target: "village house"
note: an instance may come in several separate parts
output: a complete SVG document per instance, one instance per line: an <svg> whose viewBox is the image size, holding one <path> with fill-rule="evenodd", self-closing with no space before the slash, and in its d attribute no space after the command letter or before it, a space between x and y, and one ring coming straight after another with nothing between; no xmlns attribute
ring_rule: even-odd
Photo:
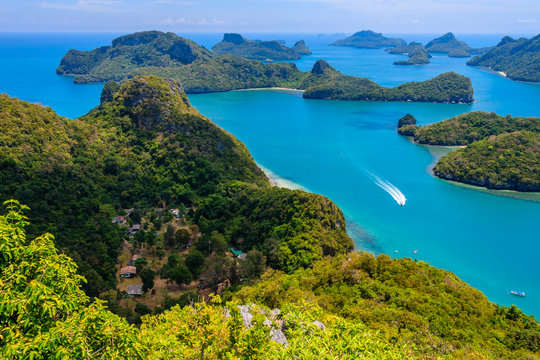
<svg viewBox="0 0 540 360"><path fill-rule="evenodd" d="M115 224L121 225L125 224L125 217L121 216L117 216L112 219L112 223Z"/></svg>
<svg viewBox="0 0 540 360"><path fill-rule="evenodd" d="M132 278L136 276L136 267L134 266L127 266L120 269L119 274L120 277L128 278Z"/></svg>
<svg viewBox="0 0 540 360"><path fill-rule="evenodd" d="M127 289L127 293L129 297L141 296L142 294L142 285L129 285Z"/></svg>
<svg viewBox="0 0 540 360"><path fill-rule="evenodd" d="M139 224L134 224L134 225L128 228L128 234L131 235L135 234L136 232L140 231L141 227L141 225Z"/></svg>
<svg viewBox="0 0 540 360"><path fill-rule="evenodd" d="M141 255L137 254L136 254L132 256L129 263L130 266L135 266L135 264L136 260L142 257Z"/></svg>

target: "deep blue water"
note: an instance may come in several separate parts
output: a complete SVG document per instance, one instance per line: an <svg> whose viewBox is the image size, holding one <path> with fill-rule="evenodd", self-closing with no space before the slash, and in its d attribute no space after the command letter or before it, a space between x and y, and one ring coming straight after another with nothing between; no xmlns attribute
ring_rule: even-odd
<svg viewBox="0 0 540 360"><path fill-rule="evenodd" d="M514 82L489 71L465 66L466 59L453 59L442 55L433 57L431 65L402 67L391 64L405 56L387 54L384 50L369 50L326 46L338 38L330 36L283 34L248 34L251 39L284 39L290 45L300 38L304 38L315 54L296 61L299 68L308 71L317 59L322 58L339 70L347 74L367 77L385 86L394 86L406 81L425 80L446 71L455 71L472 78L477 103L469 105L304 100L298 93L271 91L240 91L190 96L190 100L200 111L246 144L257 162L282 177L330 198L343 209L348 219L348 229L359 248L398 257L412 257L451 271L482 291L493 301L507 305L514 303L528 313L540 315L540 271L536 262L540 251L540 203L496 195L457 186L433 177L428 169L434 160L432 149L412 144L407 138L396 135L396 121L406 113L412 113L423 124L439 121L461 113L476 110L494 111L504 115L540 116L540 85ZM23 35L0 34L0 91L22 99L52 106L59 114L71 117L80 116L98 104L102 85L74 85L69 78L55 75L55 69L61 57L69 48L90 49L110 43L116 34ZM496 44L503 35L457 35L461 39L476 47ZM180 34L209 47L221 39L222 34ZM377 180L397 187L407 199L406 206L399 206L390 193L376 184ZM427 42L436 35L403 35L403 39ZM511 297L508 290L526 291L527 298Z"/></svg>

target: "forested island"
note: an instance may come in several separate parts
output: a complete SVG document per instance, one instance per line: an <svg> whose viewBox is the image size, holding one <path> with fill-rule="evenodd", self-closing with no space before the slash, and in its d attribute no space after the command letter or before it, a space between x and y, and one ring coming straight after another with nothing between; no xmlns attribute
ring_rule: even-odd
<svg viewBox="0 0 540 360"><path fill-rule="evenodd" d="M362 30L345 39L339 40L329 45L336 46L349 46L353 47L360 48L376 49L386 47L395 47L399 46L406 45L405 41L401 39L395 38L389 38L384 36L380 33L377 33L370 30Z"/></svg>
<svg viewBox="0 0 540 360"><path fill-rule="evenodd" d="M434 174L441 178L493 189L501 189L523 191L540 191L540 118L531 117L527 118L522 117L500 116L494 113L487 113L478 111L464 114L436 123L425 126L416 126L416 120L401 118L397 128L400 134L414 137L414 141L421 144L449 146L467 146L463 149L455 150L440 159L434 169Z"/></svg>
<svg viewBox="0 0 540 360"><path fill-rule="evenodd" d="M454 151L440 159L433 170L435 175L441 178L491 189L498 189L539 192L540 188L540 132L518 131L510 133L505 133L474 142L462 149Z"/></svg>
<svg viewBox="0 0 540 360"><path fill-rule="evenodd" d="M218 56L228 54L249 59L259 60L263 61L270 60L293 60L300 59L302 55L309 55L311 52L303 40L299 41L291 48L289 48L277 41L254 41L246 39L239 34L231 33L225 33L223 40L212 47L212 52Z"/></svg>
<svg viewBox="0 0 540 360"><path fill-rule="evenodd" d="M429 359L444 357L459 359L521 359L539 356L540 327L534 317L523 314L517 307L498 306L451 273L418 261L353 251L341 210L327 198L315 194L272 187L243 144L198 113L175 80L149 76L130 79L120 84L110 82L104 87L99 106L79 119L71 120L58 116L52 109L0 95L1 199L20 198L31 208L9 199L0 218L0 325L0 355L10 359L48 358L93 359L247 358L252 359L325 358ZM157 304L160 292L153 291L165 282L181 291ZM124 270L126 250L131 257L136 278L128 279L116 275ZM142 292L131 293L119 289L129 282L142 282Z"/></svg>
<svg viewBox="0 0 540 360"><path fill-rule="evenodd" d="M305 88L304 98L325 99L354 100L399 101L410 101L456 103L471 103L473 99L473 91L470 79L453 72L445 73L426 81L405 83L392 88L385 88L367 79L343 75L332 67L325 60L319 60L305 79L301 82L301 88Z"/></svg>
<svg viewBox="0 0 540 360"><path fill-rule="evenodd" d="M426 50L432 53L447 53L449 57L469 57L473 54L478 54L489 50L491 48L480 48L478 49L472 48L464 42L457 39L453 33L449 32L442 36L431 41L425 45Z"/></svg>
<svg viewBox="0 0 540 360"><path fill-rule="evenodd" d="M63 75L74 75L74 81L81 83L113 80L117 82L136 75L155 75L175 79L181 83L186 93L202 93L252 88L281 87L304 90L304 98L323 99L393 101L412 101L458 103L469 103L473 101L473 91L470 79L455 73L447 73L423 82L412 82L403 84L391 89L384 88L368 79L342 75L323 60L317 61L310 72L302 72L294 64L278 63L265 64L259 61L247 59L231 55L216 56L211 52L191 41L170 33L151 31L122 36L113 41L113 45L86 52L71 50L63 57L56 73Z"/></svg>
<svg viewBox="0 0 540 360"><path fill-rule="evenodd" d="M396 65L418 65L429 64L430 62L429 58L433 57L429 53L422 45L418 46L416 45L411 48L409 45L405 53L409 56L408 60L397 61L392 64Z"/></svg>
<svg viewBox="0 0 540 360"><path fill-rule="evenodd" d="M529 39L524 38L516 39L506 36L502 39L496 47L485 53L477 56L468 61L466 65L486 67L496 71L503 72L505 76L513 80L531 82L540 82L540 34Z"/></svg>

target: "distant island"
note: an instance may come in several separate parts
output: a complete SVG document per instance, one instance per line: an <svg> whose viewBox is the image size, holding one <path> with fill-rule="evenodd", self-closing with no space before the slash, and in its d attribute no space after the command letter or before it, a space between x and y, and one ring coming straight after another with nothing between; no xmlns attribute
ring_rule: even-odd
<svg viewBox="0 0 540 360"><path fill-rule="evenodd" d="M531 117L527 118L522 117L502 116L492 113L478 111L460 115L443 121L424 126L417 126L415 118L408 114L398 122L398 133L409 136L413 136L415 142L420 144L450 146L466 146L465 148L453 151L439 160L434 169L434 174L441 178L493 189L503 189L521 191L540 191L540 118Z"/></svg>
<svg viewBox="0 0 540 360"><path fill-rule="evenodd" d="M497 46L485 53L475 57L468 61L466 65L488 67L495 71L501 72L510 79L518 81L535 82L540 82L540 34L529 39L524 38L516 39L507 36L502 39Z"/></svg>
<svg viewBox="0 0 540 360"><path fill-rule="evenodd" d="M473 101L473 91L470 79L455 73L446 73L427 81L406 83L391 89L386 89L367 79L344 75L333 68L325 61L319 59L308 73L301 71L293 63L265 63L232 55L217 56L210 51L192 41L180 37L175 34L152 31L126 35L113 40L112 46L106 46L90 51L71 50L63 57L57 70L57 74L74 76L75 83L105 82L110 80L121 81L137 75L156 75L180 81L186 93L204 93L237 89L282 87L304 90L304 98L323 99L393 101L412 101L458 103L469 103Z"/></svg>
<svg viewBox="0 0 540 360"><path fill-rule="evenodd" d="M404 40L396 38L389 38L384 36L380 33L377 33L370 30L364 30L354 34L351 36L341 40L334 42L329 45L336 46L349 46L353 47L360 48L376 49L386 47L394 47L404 45L407 43Z"/></svg>
<svg viewBox="0 0 540 360"><path fill-rule="evenodd" d="M291 49L300 55L311 55L312 53L310 49L307 46L304 40L300 40L296 42Z"/></svg>
<svg viewBox="0 0 540 360"><path fill-rule="evenodd" d="M246 39L239 34L231 33L225 33L223 40L212 47L213 53L219 56L228 54L251 59L264 61L269 60L293 60L300 59L302 55L308 55L312 53L302 40L296 43L293 48L289 48L277 40L271 41L255 41Z"/></svg>
<svg viewBox="0 0 540 360"><path fill-rule="evenodd" d="M453 33L450 32L429 42L425 47L421 43L415 42L411 42L406 45L402 45L388 49L390 54L405 54L409 56L408 60L395 61L393 65L421 65L430 63L431 53L446 53L450 57L469 57L473 54L477 54L487 51L492 48L484 48L476 49L472 48L464 42L457 40Z"/></svg>
<svg viewBox="0 0 540 360"><path fill-rule="evenodd" d="M409 55L409 59L405 61L403 60L394 62L394 65L421 65L430 63L431 54L419 43L411 42L409 45L405 46L398 47L389 51L390 53L395 54L401 53Z"/></svg>
<svg viewBox="0 0 540 360"><path fill-rule="evenodd" d="M325 60L319 60L301 83L301 88L305 89L304 98L320 99L359 100L439 102L446 103L471 103L473 99L473 90L470 79L466 77L453 72L444 73L432 79L421 82L408 82L392 88L385 88L366 78L361 78L343 75L332 67Z"/></svg>

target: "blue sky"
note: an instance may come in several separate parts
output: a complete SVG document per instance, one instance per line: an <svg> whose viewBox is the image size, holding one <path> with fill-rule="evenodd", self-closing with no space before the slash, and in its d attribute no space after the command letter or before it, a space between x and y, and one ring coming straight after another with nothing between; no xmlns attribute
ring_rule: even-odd
<svg viewBox="0 0 540 360"><path fill-rule="evenodd" d="M440 33L450 31L460 33L535 34L540 32L540 0L253 0L249 1L233 0L0 0L0 31L6 32L125 32L154 29L178 32L294 32L317 33L351 32L367 29L388 33Z"/></svg>

